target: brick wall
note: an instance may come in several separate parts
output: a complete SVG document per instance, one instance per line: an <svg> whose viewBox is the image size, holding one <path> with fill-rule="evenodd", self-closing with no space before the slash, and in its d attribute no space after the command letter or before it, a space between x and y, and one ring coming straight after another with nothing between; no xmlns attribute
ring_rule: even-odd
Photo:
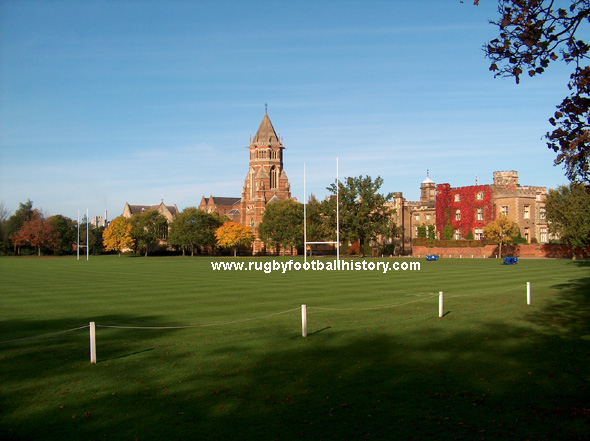
<svg viewBox="0 0 590 441"><path fill-rule="evenodd" d="M494 245L487 245L483 247L463 247L431 248L424 246L414 246L412 252L412 257L423 257L434 254L444 258L473 258L495 258L498 253L498 246ZM523 245L502 247L502 257L510 256L528 258L572 258L571 247L565 245L555 244L527 244ZM587 247L583 250L578 250L575 255L578 257L590 258L590 247Z"/></svg>

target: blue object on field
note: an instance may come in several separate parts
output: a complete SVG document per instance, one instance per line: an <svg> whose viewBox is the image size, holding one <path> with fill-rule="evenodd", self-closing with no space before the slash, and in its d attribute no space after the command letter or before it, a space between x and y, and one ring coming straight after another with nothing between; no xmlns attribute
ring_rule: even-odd
<svg viewBox="0 0 590 441"><path fill-rule="evenodd" d="M505 257L504 260L503 264L506 265L514 265L518 263L518 258L516 257Z"/></svg>
<svg viewBox="0 0 590 441"><path fill-rule="evenodd" d="M438 259L438 255L426 255L426 260L429 261L437 261Z"/></svg>

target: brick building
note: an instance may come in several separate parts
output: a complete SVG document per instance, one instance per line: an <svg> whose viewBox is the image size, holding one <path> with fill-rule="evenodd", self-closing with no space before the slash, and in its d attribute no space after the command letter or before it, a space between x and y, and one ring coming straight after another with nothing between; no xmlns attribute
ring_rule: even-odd
<svg viewBox="0 0 590 441"><path fill-rule="evenodd" d="M545 211L546 187L530 186L521 186L518 182L518 171L495 171L494 176L494 183L490 185L480 185L460 187L452 187L448 184L439 184L436 189L436 214L437 236L442 239L442 233L446 225L451 225L454 239L458 240L466 238L470 232L477 241L483 237L483 228L501 213L519 225L521 236L526 239L528 243L535 241L542 243L548 242L549 238Z"/></svg>
<svg viewBox="0 0 590 441"><path fill-rule="evenodd" d="M291 198L290 184L283 166L283 153L284 147L281 139L277 134L266 112L254 137L250 141L248 148L249 152L249 159L248 172L245 178L241 198L229 197L202 197L199 208L209 212L216 212L221 216L225 216L236 222L251 228L255 238L252 249L254 254L262 254L266 252L264 244L258 237L258 226L262 220L266 204Z"/></svg>

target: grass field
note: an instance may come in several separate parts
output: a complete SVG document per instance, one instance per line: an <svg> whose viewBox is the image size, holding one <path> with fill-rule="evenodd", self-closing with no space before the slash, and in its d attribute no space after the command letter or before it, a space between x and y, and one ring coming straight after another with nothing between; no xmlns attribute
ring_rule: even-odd
<svg viewBox="0 0 590 441"><path fill-rule="evenodd" d="M374 271L265 273L261 272L212 271L208 258L92 256L89 262L66 258L0 258L0 439L145 440L272 439L353 440L375 439L498 440L588 440L590 435L590 261L522 260L516 266L504 266L494 259L455 259L421 263L421 270L385 273ZM97 322L97 364L89 364L88 327L90 321ZM301 337L301 304L308 306L308 338ZM438 318L438 291L445 291L445 317ZM183 329L136 329L103 326L176 327L194 325ZM532 305L526 306L526 281L532 284Z"/></svg>

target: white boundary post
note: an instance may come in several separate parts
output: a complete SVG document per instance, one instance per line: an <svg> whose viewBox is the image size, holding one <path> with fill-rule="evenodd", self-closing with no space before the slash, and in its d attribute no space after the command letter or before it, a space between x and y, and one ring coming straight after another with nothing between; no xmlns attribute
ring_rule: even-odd
<svg viewBox="0 0 590 441"><path fill-rule="evenodd" d="M443 316L444 307L443 306L443 293L441 290L439 293L439 318L442 318Z"/></svg>
<svg viewBox="0 0 590 441"><path fill-rule="evenodd" d="M302 337L307 337L307 322L306 305L304 304L305 305L301 305L302 321Z"/></svg>
<svg viewBox="0 0 590 441"><path fill-rule="evenodd" d="M531 305L531 295L530 282L527 282L527 305Z"/></svg>
<svg viewBox="0 0 590 441"><path fill-rule="evenodd" d="M96 331L95 322L90 322L89 324L90 342L90 361L92 364L96 364L97 360L96 353Z"/></svg>

